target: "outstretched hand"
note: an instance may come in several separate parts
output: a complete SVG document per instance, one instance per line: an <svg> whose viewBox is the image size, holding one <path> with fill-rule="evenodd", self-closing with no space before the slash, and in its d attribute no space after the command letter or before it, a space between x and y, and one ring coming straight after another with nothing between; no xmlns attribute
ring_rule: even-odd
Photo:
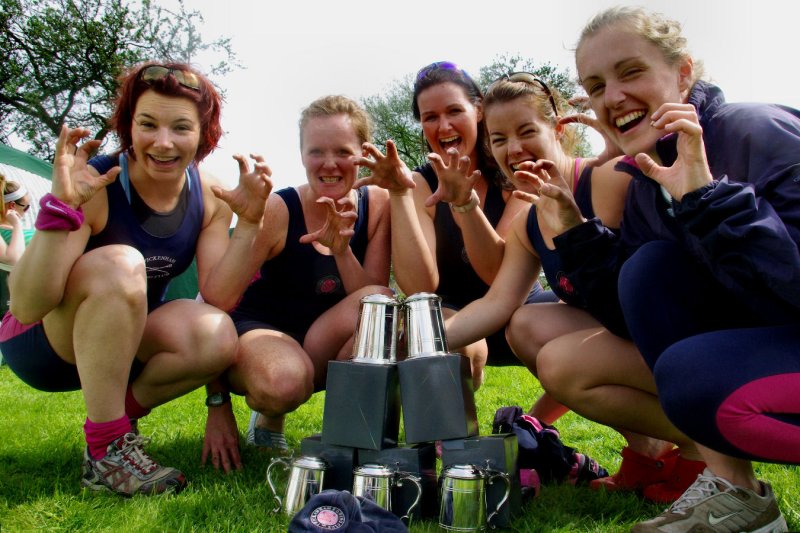
<svg viewBox="0 0 800 533"><path fill-rule="evenodd" d="M662 129L667 133L674 133L678 135L677 147L678 157L671 167L660 166L651 157L643 153L637 154L636 161L640 168L645 174L664 187L675 200L680 201L686 193L696 190L713 181L706 157L701 128L695 107L690 104L668 103L661 106L652 116L652 127Z"/></svg>
<svg viewBox="0 0 800 533"><path fill-rule="evenodd" d="M84 128L69 129L65 124L61 129L57 142L53 168L51 193L58 199L71 207L76 209L91 199L98 191L114 181L120 172L120 166L111 167L104 175L96 176L91 173L87 161L101 144L101 140L89 140L78 146L79 142L90 135L89 130Z"/></svg>
<svg viewBox="0 0 800 533"><path fill-rule="evenodd" d="M249 154L256 164L251 171L247 158L237 153L234 157L238 163L240 175L237 187L232 190L225 190L218 186L212 186L212 190L215 196L227 203L240 220L255 224L260 224L266 208L267 200L273 188L273 184L271 180L271 170L262 156L255 154Z"/></svg>
<svg viewBox="0 0 800 533"><path fill-rule="evenodd" d="M541 230L544 237L549 238L559 235L585 221L575 201L569 186L559 172L555 164L551 161L541 159L535 162L525 162L520 165L520 169L514 173L516 189L514 196L536 205Z"/></svg>
<svg viewBox="0 0 800 533"><path fill-rule="evenodd" d="M386 152L385 156L373 143L363 143L362 148L362 156L356 160L356 165L370 169L370 175L355 181L353 188L357 188L366 185L375 185L393 192L401 192L416 186L409 168L400 158L395 143L389 139L386 144Z"/></svg>
<svg viewBox="0 0 800 533"><path fill-rule="evenodd" d="M458 151L454 147L447 150L448 160L447 164L437 153L428 154L428 158L438 178L438 186L435 192L425 200L426 207L430 207L441 201L450 203L454 205L463 205L469 202L474 185L481 175L480 171L476 170L469 175L470 160L468 156L459 157Z"/></svg>
<svg viewBox="0 0 800 533"><path fill-rule="evenodd" d="M323 227L315 231L302 236L298 241L305 244L315 242L330 249L333 255L339 255L348 249L351 237L355 234L354 227L357 215L353 201L348 197L341 198L336 202L327 197L321 197L316 202L325 205L327 216ZM341 205L341 212L336 208Z"/></svg>
<svg viewBox="0 0 800 533"><path fill-rule="evenodd" d="M201 464L205 465L210 457L214 469L221 469L227 474L233 469L240 471L243 467L239 451L239 435L235 417L229 403L223 406L209 408L201 458Z"/></svg>

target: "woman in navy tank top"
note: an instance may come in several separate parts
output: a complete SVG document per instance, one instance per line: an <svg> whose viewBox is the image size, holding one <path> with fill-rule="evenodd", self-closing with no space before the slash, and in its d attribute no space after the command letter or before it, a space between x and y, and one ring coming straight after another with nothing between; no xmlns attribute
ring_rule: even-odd
<svg viewBox="0 0 800 533"><path fill-rule="evenodd" d="M253 172L240 156L240 187L232 193L212 188L213 180L199 172L196 165L215 148L220 137L220 97L208 79L184 64L145 64L134 67L122 77L112 124L121 144L120 153L88 160L100 141L80 142L89 135L88 129L63 127L57 143L51 193L42 198L34 236L11 276L11 312L3 320L0 337L3 353L12 370L29 385L45 391L82 390L87 412L82 485L90 490L107 490L126 496L181 490L187 482L180 470L157 465L146 453L135 422L154 408L213 380L235 359L236 331L227 314L210 305L191 300L163 301L169 280L187 269L196 255L200 289L226 261L239 262L242 258L226 254L232 204L241 219L257 224L263 214L268 185L268 168L259 160Z"/></svg>
<svg viewBox="0 0 800 533"><path fill-rule="evenodd" d="M225 373L223 382L232 392L243 395L253 411L247 436L248 444L279 450L288 449L283 432L284 416L306 402L315 391L324 389L328 361L350 357L361 297L377 293L392 295L388 286L390 253L388 192L376 187L353 188L358 172L357 160L363 143L371 139L368 114L355 102L343 96L325 96L313 102L303 111L300 121L301 152L308 182L298 187L282 189L269 197L264 224L258 233L255 252L240 265L241 270L215 289L214 303L230 311L239 335L238 361ZM205 437L221 449L236 436L235 425L229 424L232 414L228 405L223 412L211 413Z"/></svg>

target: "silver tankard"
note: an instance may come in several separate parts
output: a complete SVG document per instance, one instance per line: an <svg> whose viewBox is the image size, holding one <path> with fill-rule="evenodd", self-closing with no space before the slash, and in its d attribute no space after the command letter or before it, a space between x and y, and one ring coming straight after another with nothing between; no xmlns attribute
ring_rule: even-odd
<svg viewBox="0 0 800 533"><path fill-rule="evenodd" d="M447 355L449 351L445 333L444 322L441 307L441 298L435 294L429 293L417 293L410 296L404 301L405 317L405 333L407 349L407 358L426 356Z"/></svg>
<svg viewBox="0 0 800 533"><path fill-rule="evenodd" d="M409 521L411 513L418 506L422 493L422 488L419 477L409 473L399 472L383 465L370 463L357 467L354 471L353 495L368 498L372 500L381 507L394 513L398 514L393 508L391 497L392 489L396 486L401 486L407 480L413 483L417 490L417 496L401 518Z"/></svg>
<svg viewBox="0 0 800 533"><path fill-rule="evenodd" d="M441 478L441 499L439 519L439 526L448 531L469 532L484 531L508 499L510 492L510 482L508 474L498 471L486 469L470 464L458 464L449 466L442 471ZM506 484L506 491L504 496L487 518L486 486L493 483L497 479L502 479Z"/></svg>
<svg viewBox="0 0 800 533"><path fill-rule="evenodd" d="M267 481L278 506L272 512L278 512L282 509L290 517L303 508L310 498L321 491L327 463L320 458L309 456L302 456L294 459L281 457L274 458L270 463L267 469ZM279 495L271 476L272 469L278 465L289 471L289 476L285 491L283 501Z"/></svg>
<svg viewBox="0 0 800 533"><path fill-rule="evenodd" d="M352 356L355 362L382 364L391 364L396 362L396 351L398 331L398 313L400 304L396 299L380 294L372 294L361 298L360 312L355 332Z"/></svg>

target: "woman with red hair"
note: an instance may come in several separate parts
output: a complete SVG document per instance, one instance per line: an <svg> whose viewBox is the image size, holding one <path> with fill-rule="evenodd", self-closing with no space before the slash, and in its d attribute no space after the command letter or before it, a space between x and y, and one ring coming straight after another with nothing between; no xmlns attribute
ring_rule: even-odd
<svg viewBox="0 0 800 533"><path fill-rule="evenodd" d="M238 342L231 319L221 310L193 300L163 301L170 280L188 269L196 255L201 292L211 276L224 276L231 263L241 262L261 221L271 185L268 166L256 155L254 169L239 155L240 183L234 191L224 191L208 176L196 165L215 148L221 135L220 98L210 81L186 64L146 64L136 66L122 77L112 125L120 140L119 153L88 159L100 143L94 139L78 145L90 133L85 129L63 127L57 143L51 193L42 198L34 237L10 278L11 310L0 326L0 345L9 367L27 384L44 391L82 390L87 410L82 486L94 490L108 490L126 496L182 490L187 481L178 469L160 466L147 455L135 421L156 407L211 381L233 362ZM234 240L227 239L232 209L240 217Z"/></svg>

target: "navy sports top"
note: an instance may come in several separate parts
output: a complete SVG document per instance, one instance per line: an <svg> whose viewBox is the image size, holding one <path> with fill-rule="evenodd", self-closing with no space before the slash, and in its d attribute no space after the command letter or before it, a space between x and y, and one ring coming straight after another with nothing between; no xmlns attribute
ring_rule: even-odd
<svg viewBox="0 0 800 533"><path fill-rule="evenodd" d="M536 206L532 205L528 215L526 229L529 238L540 259L542 267L551 289L555 292L558 297L566 303L581 308L581 301L577 296L573 287L564 273L560 256L556 250L548 249L542 237L536 214ZM575 186L574 198L583 216L588 219L594 218L594 214L591 197L591 183L592 167L586 167L581 173L580 177Z"/></svg>
<svg viewBox="0 0 800 533"><path fill-rule="evenodd" d="M144 256L147 276L148 311L152 311L162 303L170 281L185 271L191 264L195 256L197 243L202 226L204 211L201 182L197 167L193 164L187 168L184 188L188 188L188 204L184 218L177 230L173 234L163 237L155 236L143 229L137 220L130 203L131 184L127 168L127 155L123 153L119 157L119 164L122 170L117 179L106 187L108 202L108 219L103 230L89 239L85 251L112 244L127 244L138 250ZM102 174L106 172L117 163L113 156L104 155L90 159L89 164Z"/></svg>
<svg viewBox="0 0 800 533"><path fill-rule="evenodd" d="M436 240L436 256L439 275L439 284L435 293L442 298L442 302L461 308L485 295L489 287L477 274L469 261L461 231L454 219L448 204L444 202L437 202L434 221ZM496 228L503 214L506 204L502 194L502 189L489 181L485 199L482 209L492 227ZM424 177L433 192L438 188L438 179L431 163L414 169Z"/></svg>
<svg viewBox="0 0 800 533"><path fill-rule="evenodd" d="M254 320L261 321L301 340L309 328L319 316L344 298L347 294L341 281L334 257L318 253L311 243L305 244L299 242L300 237L308 233L298 192L293 188L286 188L276 192L286 204L289 214L288 230L283 250L276 256L265 262L260 269L257 277L246 290L236 309L231 313L235 321ZM368 241L368 187L362 187L357 190L357 218L350 244L351 250L360 263L364 262Z"/></svg>

